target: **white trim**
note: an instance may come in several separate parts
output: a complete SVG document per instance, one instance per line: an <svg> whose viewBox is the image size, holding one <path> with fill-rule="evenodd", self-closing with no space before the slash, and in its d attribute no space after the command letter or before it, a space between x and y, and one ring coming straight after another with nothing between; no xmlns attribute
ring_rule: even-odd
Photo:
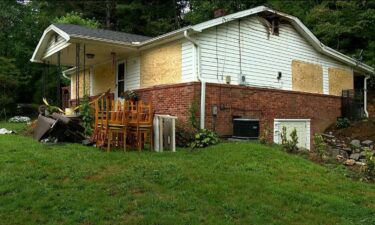
<svg viewBox="0 0 375 225"><path fill-rule="evenodd" d="M281 122L309 122L312 120L310 119L274 119L274 121Z"/></svg>
<svg viewBox="0 0 375 225"><path fill-rule="evenodd" d="M127 72L126 65L126 60L124 59L120 59L122 60L117 60L116 64L115 75L115 82L116 80L115 87L115 94L114 92L115 99L118 99L119 95L118 97L118 65L122 63L124 64L124 80L123 78L124 86L124 92L125 90L125 77Z"/></svg>
<svg viewBox="0 0 375 225"><path fill-rule="evenodd" d="M274 119L273 139L274 143L278 143L280 144L281 142L279 133L281 132L280 123L283 122L305 122L306 124L306 145L308 150L311 150L311 119Z"/></svg>

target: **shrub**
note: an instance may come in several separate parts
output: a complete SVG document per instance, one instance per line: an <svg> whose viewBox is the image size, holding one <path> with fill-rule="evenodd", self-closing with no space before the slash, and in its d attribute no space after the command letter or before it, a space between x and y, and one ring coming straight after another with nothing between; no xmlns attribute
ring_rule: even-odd
<svg viewBox="0 0 375 225"><path fill-rule="evenodd" d="M198 148L202 148L219 143L219 139L218 135L214 132L210 130L206 129L200 129L199 132L195 134L193 142L191 144L191 148L193 149Z"/></svg>
<svg viewBox="0 0 375 225"><path fill-rule="evenodd" d="M194 137L198 130L194 128L191 124L184 122L178 120L176 124L176 145L179 147L190 147L190 146L194 139Z"/></svg>
<svg viewBox="0 0 375 225"><path fill-rule="evenodd" d="M365 149L366 166L364 168L365 174L367 177L367 179L374 180L375 178L375 156L373 152L368 148Z"/></svg>
<svg viewBox="0 0 375 225"><path fill-rule="evenodd" d="M190 105L189 112L189 116L188 120L191 125L196 129L198 130L199 128L199 120L197 118L198 110L198 106L196 102L195 101Z"/></svg>
<svg viewBox="0 0 375 225"><path fill-rule="evenodd" d="M293 130L290 134L290 140L288 140L287 135L286 127L283 127L282 130L281 136L283 149L288 152L297 152L298 150L297 143L298 145L298 139L297 132L295 128Z"/></svg>
<svg viewBox="0 0 375 225"><path fill-rule="evenodd" d="M338 118L336 122L336 126L339 130L340 129L346 128L350 126L350 120L347 118Z"/></svg>
<svg viewBox="0 0 375 225"><path fill-rule="evenodd" d="M321 135L316 133L315 135L314 133L313 141L314 143L315 151L317 154L320 160L324 159L323 158L326 154L327 150L327 146L322 136Z"/></svg>
<svg viewBox="0 0 375 225"><path fill-rule="evenodd" d="M80 115L82 123L82 125L84 128L84 135L87 137L91 135L92 133L92 124L94 120L92 109L90 105L90 100L88 96L86 95L85 95L80 106Z"/></svg>

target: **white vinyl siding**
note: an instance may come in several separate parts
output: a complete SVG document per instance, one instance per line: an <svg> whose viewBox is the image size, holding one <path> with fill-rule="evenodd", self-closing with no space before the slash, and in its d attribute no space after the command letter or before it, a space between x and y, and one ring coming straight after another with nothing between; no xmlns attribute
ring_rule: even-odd
<svg viewBox="0 0 375 225"><path fill-rule="evenodd" d="M138 56L130 56L126 61L127 64L126 67L127 68L125 76L125 90L131 90L140 88L140 57Z"/></svg>
<svg viewBox="0 0 375 225"><path fill-rule="evenodd" d="M61 36L57 34L52 35L48 43L48 45L45 52L44 57L46 57L52 54L57 50L58 50L62 47L67 44L67 41ZM55 36L56 35L57 35L57 39L55 42Z"/></svg>
<svg viewBox="0 0 375 225"><path fill-rule="evenodd" d="M311 63L320 64L323 66L323 90L324 94L328 94L329 85L328 82L328 67L337 67L351 71L351 68L318 52L289 24L280 24L279 36L271 35L267 39L267 34L264 26L258 21L256 17L249 17L241 20L241 35L239 35L239 25L238 21L234 21L215 27L205 30L201 33L194 35L194 38L198 40L201 46L201 70L202 78L208 82L217 83L224 83L226 75L231 77L231 84L239 84L240 72L240 54L242 59L241 62L242 73L246 78L246 85L275 88L287 90L292 90L292 70L291 65L293 60L299 60ZM194 55L191 49L191 57L184 54L187 50L187 44L183 43L183 74L188 75L188 69L193 72L190 62ZM278 72L282 72L282 77L280 81L277 78ZM241 53L239 46L239 37L241 37Z"/></svg>
<svg viewBox="0 0 375 225"><path fill-rule="evenodd" d="M196 63L194 56L194 47L192 43L190 41L184 40L182 43L182 56L181 73L182 71L181 78L182 82L186 82L195 81L195 79L196 81L194 69L195 70L194 64Z"/></svg>

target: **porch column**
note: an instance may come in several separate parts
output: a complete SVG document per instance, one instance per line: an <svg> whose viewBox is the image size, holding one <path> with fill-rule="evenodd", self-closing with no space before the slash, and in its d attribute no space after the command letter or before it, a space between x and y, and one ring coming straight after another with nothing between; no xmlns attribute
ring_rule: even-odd
<svg viewBox="0 0 375 225"><path fill-rule="evenodd" d="M80 43L76 43L76 105L79 105L79 80L80 64Z"/></svg>
<svg viewBox="0 0 375 225"><path fill-rule="evenodd" d="M57 106L60 107L61 107L61 81L60 77L61 71L61 53L60 50L57 54Z"/></svg>

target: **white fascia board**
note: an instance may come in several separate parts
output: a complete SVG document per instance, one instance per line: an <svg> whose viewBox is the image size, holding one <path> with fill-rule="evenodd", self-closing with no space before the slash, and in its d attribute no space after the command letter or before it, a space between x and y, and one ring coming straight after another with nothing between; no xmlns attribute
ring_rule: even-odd
<svg viewBox="0 0 375 225"><path fill-rule="evenodd" d="M42 56L41 54L43 54L41 51L43 50L45 46L48 41L48 38L52 32L55 32L65 39L67 43L70 39L70 36L66 33L52 24L53 25L51 25L45 29L41 38L39 41L37 46L33 53L32 58L29 60L32 62L43 63Z"/></svg>
<svg viewBox="0 0 375 225"><path fill-rule="evenodd" d="M139 46L139 44L129 44L129 42L118 41L101 38L99 38L88 36L73 34L71 36L71 41L69 42L76 42L88 40L93 41L102 42L106 44L113 45L115 45L119 47L123 47L134 48Z"/></svg>
<svg viewBox="0 0 375 225"><path fill-rule="evenodd" d="M197 31L201 31L205 29L213 27L224 23L238 19L251 15L270 9L264 6L259 6L257 7L239 12L225 16L210 20L193 26L192 28Z"/></svg>

